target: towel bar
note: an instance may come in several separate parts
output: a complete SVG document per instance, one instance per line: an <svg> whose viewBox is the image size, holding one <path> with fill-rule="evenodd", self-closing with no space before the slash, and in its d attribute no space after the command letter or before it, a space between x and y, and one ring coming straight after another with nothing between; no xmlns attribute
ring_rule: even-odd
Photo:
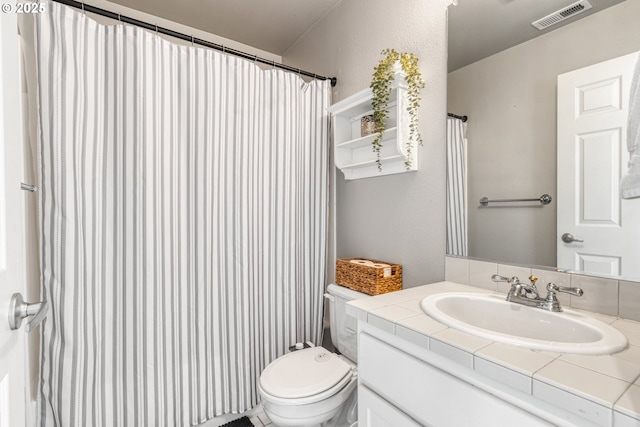
<svg viewBox="0 0 640 427"><path fill-rule="evenodd" d="M504 199L490 200L486 197L482 197L480 200L480 206L488 206L489 203L502 202L520 202L537 201L544 205L550 204L553 198L548 194L544 194L538 198L524 199Z"/></svg>

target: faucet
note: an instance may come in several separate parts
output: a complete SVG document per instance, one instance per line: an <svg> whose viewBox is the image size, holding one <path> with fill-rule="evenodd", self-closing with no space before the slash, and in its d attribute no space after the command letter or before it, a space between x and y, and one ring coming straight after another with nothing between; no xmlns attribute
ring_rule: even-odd
<svg viewBox="0 0 640 427"><path fill-rule="evenodd" d="M534 275L529 276L530 284L523 283L515 276L509 278L495 274L490 278L496 282L506 282L512 286L507 295L506 300L510 302L555 312L561 312L563 311L556 294L558 292L568 293L575 296L583 296L583 290L576 287L562 287L552 283L548 283L547 288L547 294L545 298L541 297L536 286L538 278Z"/></svg>
<svg viewBox="0 0 640 427"><path fill-rule="evenodd" d="M533 275L529 276L530 284L522 283L517 276L509 278L495 274L490 278L495 282L507 282L511 287L508 293L506 300L511 302L515 302L524 305L536 307L542 299L536 286L537 277Z"/></svg>

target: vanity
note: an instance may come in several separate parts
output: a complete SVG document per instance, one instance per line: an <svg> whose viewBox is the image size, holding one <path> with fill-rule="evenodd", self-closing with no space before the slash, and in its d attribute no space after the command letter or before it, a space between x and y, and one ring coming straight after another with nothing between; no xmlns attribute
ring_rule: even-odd
<svg viewBox="0 0 640 427"><path fill-rule="evenodd" d="M640 322L572 309L567 310L611 327L628 341L623 350L610 355L577 354L534 349L498 341L450 327L426 314L420 303L428 297L456 293L472 294L484 298L505 298L504 294L476 287L445 281L356 301L348 303L347 313L358 319L359 426L542 426L546 425L640 427ZM519 322L516 311L512 322Z"/></svg>

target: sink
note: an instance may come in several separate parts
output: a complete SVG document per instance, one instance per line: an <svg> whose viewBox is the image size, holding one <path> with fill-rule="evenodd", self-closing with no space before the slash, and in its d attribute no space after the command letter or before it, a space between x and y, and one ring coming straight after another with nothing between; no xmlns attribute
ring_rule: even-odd
<svg viewBox="0 0 640 427"><path fill-rule="evenodd" d="M566 308L563 312L557 313L505 301L504 297L496 295L488 295L464 292L450 292L432 295L422 300L421 307L426 314L446 325L473 335L499 342L533 349L557 352L595 355L612 354L625 349L628 345L626 337L618 330L598 320Z"/></svg>

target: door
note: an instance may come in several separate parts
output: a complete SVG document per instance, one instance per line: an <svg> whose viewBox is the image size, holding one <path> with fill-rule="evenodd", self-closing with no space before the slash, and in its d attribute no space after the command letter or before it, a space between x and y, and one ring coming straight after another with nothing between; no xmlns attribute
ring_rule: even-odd
<svg viewBox="0 0 640 427"><path fill-rule="evenodd" d="M25 295L23 219L23 196L20 189L23 167L19 68L20 60L17 27L17 14L3 12L0 16L0 206L0 427L26 426L26 338L25 329L11 330L9 326L9 303L13 293L19 292Z"/></svg>
<svg viewBox="0 0 640 427"><path fill-rule="evenodd" d="M626 133L630 88L637 52L567 73L558 76L558 151L557 178L558 182L557 229L557 255L558 267L579 271L634 277L640 277L640 199L621 200L620 195L620 180L627 167L629 155L626 149Z"/></svg>

